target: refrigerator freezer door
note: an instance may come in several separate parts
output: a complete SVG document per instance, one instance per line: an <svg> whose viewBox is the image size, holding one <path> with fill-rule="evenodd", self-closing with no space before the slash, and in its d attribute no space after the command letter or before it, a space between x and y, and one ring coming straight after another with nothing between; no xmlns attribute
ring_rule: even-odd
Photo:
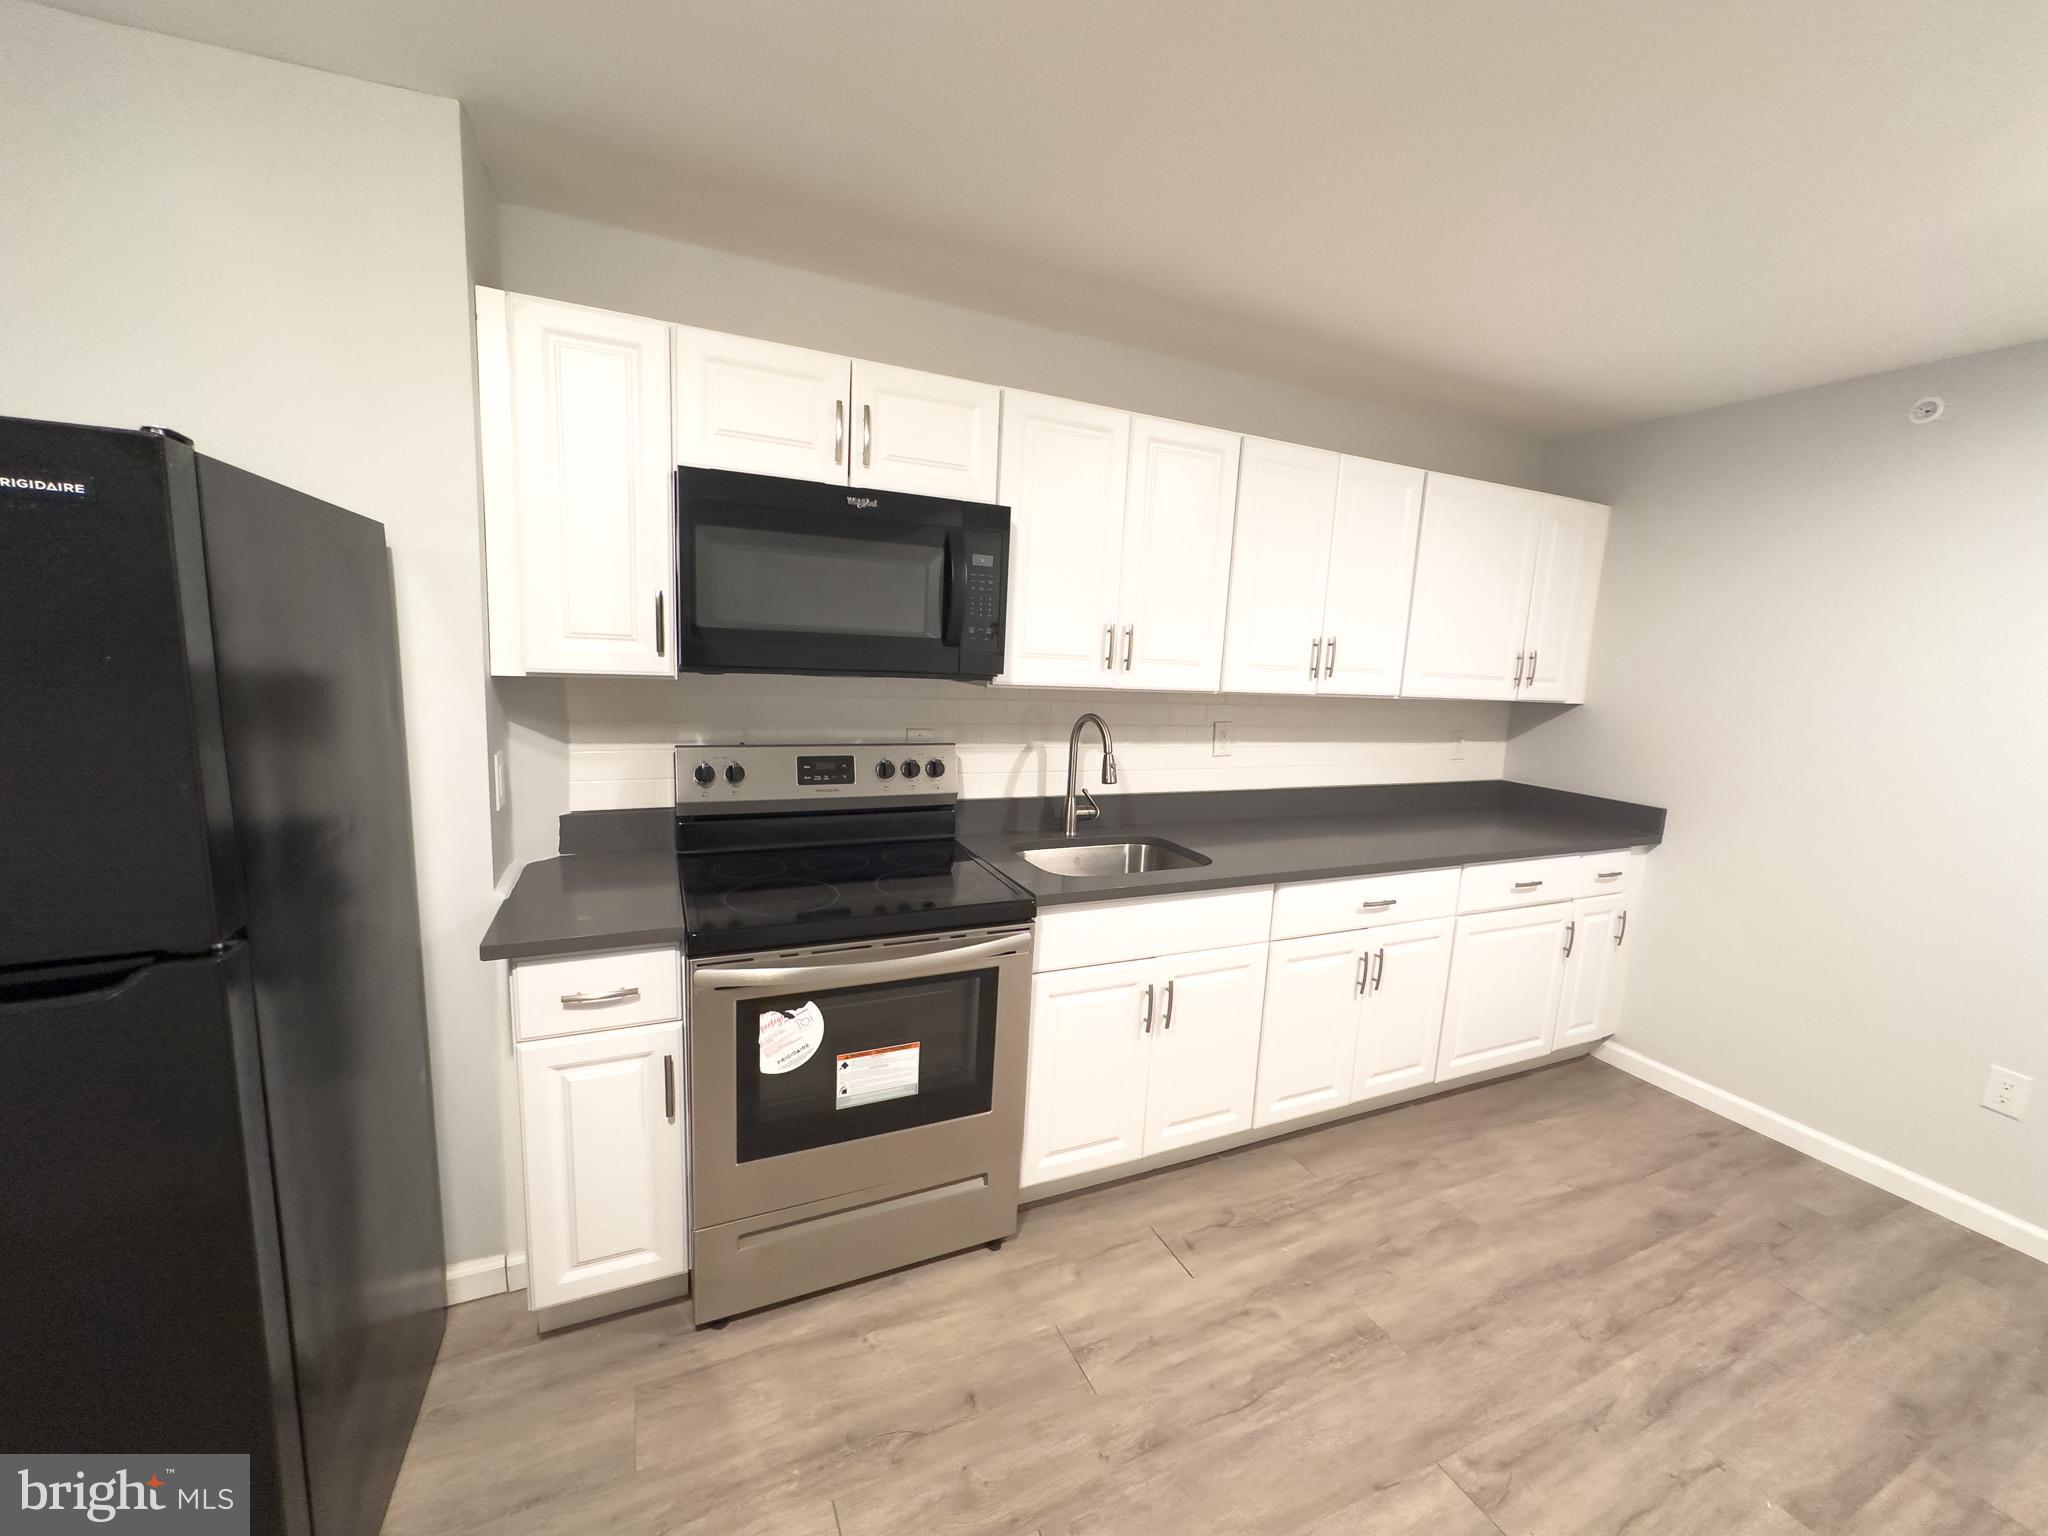
<svg viewBox="0 0 2048 1536"><path fill-rule="evenodd" d="M215 685L194 457L184 444L154 435L0 418L0 850L0 969L120 955L198 953L238 932L242 919Z"/></svg>

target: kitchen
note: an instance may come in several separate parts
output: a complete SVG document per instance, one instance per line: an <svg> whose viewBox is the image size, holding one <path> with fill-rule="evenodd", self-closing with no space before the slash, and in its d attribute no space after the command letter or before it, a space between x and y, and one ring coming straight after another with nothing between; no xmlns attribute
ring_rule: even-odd
<svg viewBox="0 0 2048 1536"><path fill-rule="evenodd" d="M203 82L219 123L283 133L318 181L293 176L229 269L51 83L18 143L92 145L95 175L164 224L141 243L196 298L115 312L149 344L114 339L102 288L24 255L21 282L78 299L15 325L36 364L0 403L6 415L131 426L155 418L243 467L381 519L391 547L443 1220L448 1337L390 1507L390 1530L568 1528L605 1510L655 1529L812 1529L1115 1529L1177 1506L1194 1529L1297 1529L1328 1513L1435 1530L1464 1518L1603 1529L1590 1478L1654 1479L1670 1469L1669 1421L1587 1470L1542 1463L1504 1492L1487 1449L1585 1374L1684 1368L1669 1350L1747 1325L1794 1353L1752 1406L1686 1424L1725 1464L1684 1502L1774 1498L1809 1529L1950 1529L1969 1512L2031 1522L2024 1433L1998 1468L1939 1431L1915 1430L1859 1484L1811 1481L1858 1449L1850 1430L1771 1460L1814 1359L1894 1351L1845 1422L1879 1433L1940 1327L1988 1342L2039 1316L2040 1146L2019 1083L1999 1110L1984 1075L2038 1073L2026 884L2009 875L1996 787L2036 738L2020 623L2040 525L2021 423L2040 371L2037 326L1750 382L1617 406L1580 436L1445 404L1439 380L1368 392L1302 363L1063 310L1064 330L965 304L921 267L781 265L684 223L647 234L535 180L484 92L390 89L397 65L325 55L326 75L278 63L312 42L223 36L233 53L21 5L5 19L50 82L101 71L167 124L180 78ZM185 345L245 301L278 306L325 365L305 400L232 366L235 348ZM1371 1453L1320 1461L1177 1419L1172 1361L1196 1419L1275 1382L1274 1436L1382 1425ZM207 133L179 169L185 199L216 208L265 169L258 139ZM2000 896L1986 913L1894 909L1884 889L1953 885L1949 862ZM1926 850L1874 830L1928 784L1960 806ZM1299 1485L1220 1497L1204 1460L1234 1448ZM935 1460L831 1450L890 1427L927 1426ZM83 339L141 358L113 389L61 358ZM1631 1276L1689 1304L1664 1330L1617 1289ZM47 246L115 282L122 244ZM747 1442L751 1401L790 1424L781 1452ZM1829 1066L1853 1019L1886 1044ZM766 42L694 14L740 58ZM1372 1397L1399 1384L1433 1406L1410 1416ZM1478 1410L1482 1383L1510 1380L1527 1398ZM293 459L320 416L350 432ZM953 1392L988 1407L946 1432ZM1933 519L1926 487L1971 488Z"/></svg>

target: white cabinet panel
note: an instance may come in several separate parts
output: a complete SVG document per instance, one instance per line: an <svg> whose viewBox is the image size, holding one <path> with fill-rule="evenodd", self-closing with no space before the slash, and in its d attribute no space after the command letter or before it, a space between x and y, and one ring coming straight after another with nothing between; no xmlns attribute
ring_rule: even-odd
<svg viewBox="0 0 2048 1536"><path fill-rule="evenodd" d="M1329 546L1325 604L1323 673L1318 692L1356 696L1394 696L1401 691L1417 545L1421 527L1425 474L1421 470L1348 456L1342 462L1333 529Z"/></svg>
<svg viewBox="0 0 2048 1536"><path fill-rule="evenodd" d="M1338 500L1341 460L1335 453L1257 438L1245 438L1239 474L1222 685L1225 691L1305 694L1317 691L1324 632L1325 590L1331 563L1331 530Z"/></svg>
<svg viewBox="0 0 2048 1536"><path fill-rule="evenodd" d="M1082 904L1064 904L1043 909L1037 924L1034 970L1053 970L1229 947L1263 941L1269 934L1275 898L1272 886Z"/></svg>
<svg viewBox="0 0 2048 1536"><path fill-rule="evenodd" d="M546 1307L679 1274L688 1266L684 1168L686 1148L683 1029L678 1022L519 1045L517 1051L525 1166L530 1306Z"/></svg>
<svg viewBox="0 0 2048 1536"><path fill-rule="evenodd" d="M1297 883L1276 888L1270 935L1276 939L1356 929L1380 924L1451 915L1456 912L1462 871L1450 868Z"/></svg>
<svg viewBox="0 0 2048 1536"><path fill-rule="evenodd" d="M983 502L996 501L998 432L1001 391L995 386L855 359L851 367L856 448L851 458L852 485Z"/></svg>
<svg viewBox="0 0 2048 1536"><path fill-rule="evenodd" d="M1626 962L1626 913L1632 898L1627 892L1576 901L1569 930L1570 950L1555 1045L1561 1046L1603 1039L1615 1032Z"/></svg>
<svg viewBox="0 0 2048 1536"><path fill-rule="evenodd" d="M622 674L673 674L668 641L673 617L673 580L668 327L657 322L514 295L505 300L510 360L503 386L510 398L517 512L512 520L491 508L491 537L517 540L517 591L494 593L493 600L517 603L519 661L497 654L503 625L494 622L494 666L501 671ZM491 568L502 579L508 566L500 551Z"/></svg>
<svg viewBox="0 0 2048 1536"><path fill-rule="evenodd" d="M1454 919L1446 917L1373 929L1361 936L1370 949L1366 962L1367 978L1349 1099L1357 1103L1429 1083L1435 1080L1453 946Z"/></svg>
<svg viewBox="0 0 2048 1536"><path fill-rule="evenodd" d="M1457 919L1437 1074L1439 1081L1544 1055L1551 1047L1565 967L1564 939L1573 904L1563 902L1466 916Z"/></svg>
<svg viewBox="0 0 2048 1536"><path fill-rule="evenodd" d="M1556 496L1542 497L1542 528L1525 636L1528 660L1518 698L1535 701L1582 701L1608 520L1607 507Z"/></svg>
<svg viewBox="0 0 2048 1536"><path fill-rule="evenodd" d="M1468 913L1517 906L1530 906L1570 899L1580 893L1585 861L1582 856L1568 855L1544 858L1465 866L1461 875L1457 899L1457 912Z"/></svg>
<svg viewBox="0 0 2048 1536"><path fill-rule="evenodd" d="M849 358L771 342L680 326L675 327L676 462L689 466L726 469L845 484L852 435Z"/></svg>
<svg viewBox="0 0 2048 1536"><path fill-rule="evenodd" d="M1544 525L1543 498L1537 493L1432 473L1427 476L1401 692L1407 696L1454 698L1513 699L1523 653L1530 591Z"/></svg>
<svg viewBox="0 0 2048 1536"><path fill-rule="evenodd" d="M1240 437L1212 429L1140 417L1133 419L1130 468L1123 533L1115 686L1211 692L1220 686Z"/></svg>
<svg viewBox="0 0 2048 1536"><path fill-rule="evenodd" d="M511 965L511 1008L515 1039L525 1041L682 1019L680 951L673 946L608 951L518 962Z"/></svg>
<svg viewBox="0 0 2048 1536"><path fill-rule="evenodd" d="M1124 1162L1141 1156L1146 1124L1147 1073L1150 1061L1147 1002L1156 995L1156 962L1146 961L1038 974L1034 979L1021 1183L1027 1186Z"/></svg>
<svg viewBox="0 0 2048 1536"><path fill-rule="evenodd" d="M1114 652L1131 424L1129 413L1016 391L1003 392L1000 467L996 499L1012 509L1005 683L1065 686L1108 686Z"/></svg>
<svg viewBox="0 0 2048 1536"><path fill-rule="evenodd" d="M1270 946L1258 1064L1254 1125L1262 1127L1341 1107L1351 1099L1360 1012L1361 982L1369 936L1361 932L1345 932L1276 942Z"/></svg>
<svg viewBox="0 0 2048 1536"><path fill-rule="evenodd" d="M1210 954L1188 955L1158 963L1155 973L1160 983L1146 1101L1144 1151L1148 1155L1242 1131L1251 1127L1268 945L1262 942Z"/></svg>

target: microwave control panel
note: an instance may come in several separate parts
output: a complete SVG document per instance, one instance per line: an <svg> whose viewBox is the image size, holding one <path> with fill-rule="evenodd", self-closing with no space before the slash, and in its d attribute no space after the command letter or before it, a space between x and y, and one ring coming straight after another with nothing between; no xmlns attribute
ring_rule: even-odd
<svg viewBox="0 0 2048 1536"><path fill-rule="evenodd" d="M675 750L675 802L679 813L721 814L743 809L754 812L788 804L815 803L868 804L951 802L958 794L958 761L953 744L899 741L887 743L839 744L679 745Z"/></svg>
<svg viewBox="0 0 2048 1536"><path fill-rule="evenodd" d="M1002 575L997 557L993 553L971 552L967 560L965 644L986 646L995 644L1002 608Z"/></svg>

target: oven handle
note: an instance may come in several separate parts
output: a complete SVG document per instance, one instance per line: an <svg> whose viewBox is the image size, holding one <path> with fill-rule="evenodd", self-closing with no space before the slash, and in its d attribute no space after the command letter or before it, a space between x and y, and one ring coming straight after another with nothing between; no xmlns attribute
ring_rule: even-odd
<svg viewBox="0 0 2048 1536"><path fill-rule="evenodd" d="M964 529L947 529L945 536L946 583L943 601L942 640L946 646L957 648L962 644L967 603L966 584L966 552Z"/></svg>
<svg viewBox="0 0 2048 1536"><path fill-rule="evenodd" d="M898 977L941 974L957 967L960 962L1020 951L1020 934L955 948L881 960L856 960L829 964L780 967L706 967L695 970L692 977L693 986L755 989L766 986L852 985Z"/></svg>

